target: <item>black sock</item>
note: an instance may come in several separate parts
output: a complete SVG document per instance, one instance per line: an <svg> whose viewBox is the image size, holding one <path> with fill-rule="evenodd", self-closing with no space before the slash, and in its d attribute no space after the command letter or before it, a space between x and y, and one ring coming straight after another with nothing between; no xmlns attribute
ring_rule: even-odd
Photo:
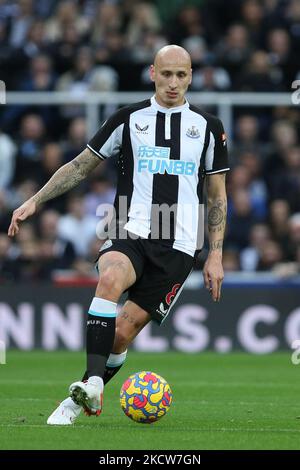
<svg viewBox="0 0 300 470"><path fill-rule="evenodd" d="M119 365L121 366L115 367L110 367L106 365L103 377L103 380L104 384L107 384L116 374L121 368L123 364Z"/></svg>
<svg viewBox="0 0 300 470"><path fill-rule="evenodd" d="M103 376L103 380L104 384L108 383L116 374L121 368L123 365L126 359L127 351L119 354L111 353L107 361L104 372ZM88 379L88 375L87 371L86 371L82 379L82 381L86 381ZM111 364L117 364L112 366ZM120 360L122 361L120 364Z"/></svg>
<svg viewBox="0 0 300 470"><path fill-rule="evenodd" d="M107 300L95 297L92 302L88 315L87 323L86 340L87 362L87 378L94 376L103 377L107 360L113 345L115 333L115 326L116 304Z"/></svg>
<svg viewBox="0 0 300 470"><path fill-rule="evenodd" d="M121 366L115 367L108 367L106 366L104 370L103 379L104 385L112 379L121 368L123 364L119 365ZM89 377L88 376L87 370L84 374L84 375L82 378L82 382L86 381Z"/></svg>
<svg viewBox="0 0 300 470"><path fill-rule="evenodd" d="M88 373L86 370L82 378L82 382L84 382L88 380Z"/></svg>
<svg viewBox="0 0 300 470"><path fill-rule="evenodd" d="M102 377L103 379L104 384L108 383L120 369L121 368L123 364L119 365L121 366L115 367L111 367L105 366L104 373ZM86 371L83 376L82 381L84 381L88 380L88 372Z"/></svg>

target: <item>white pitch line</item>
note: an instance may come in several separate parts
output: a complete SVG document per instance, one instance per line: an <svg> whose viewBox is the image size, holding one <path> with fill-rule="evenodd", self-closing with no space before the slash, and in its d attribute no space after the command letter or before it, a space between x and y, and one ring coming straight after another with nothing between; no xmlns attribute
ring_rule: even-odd
<svg viewBox="0 0 300 470"><path fill-rule="evenodd" d="M277 403L261 401L261 402L255 401L257 402L248 402L244 401L238 402L226 402L226 406L232 406L236 407L237 405L242 406L246 406L251 408L251 406L265 406L276 407L280 406L289 407L290 409L294 408L299 409L299 405L296 404L292 405L289 402L285 403L279 402ZM20 401L30 401L34 402L35 401L39 402L48 401L59 401L59 399L46 397L44 398L33 398L15 397L11 398L5 397L1 397L0 400L9 402L13 401L14 403ZM184 403L186 405L195 405L193 404L202 405L209 405L223 407L225 404L217 404L212 401L204 400L185 400ZM175 402L173 406L180 405Z"/></svg>
<svg viewBox="0 0 300 470"><path fill-rule="evenodd" d="M220 387L224 387L229 388L233 387L250 386L256 388L270 388L274 387L279 388L291 388L294 384L290 383L270 382L263 382L259 383L251 382L224 382L202 381L184 381L185 388L187 385L197 387L201 386ZM17 384L30 386L33 385L64 385L69 382L56 380L51 381L47 380L34 380L26 379L28 380L8 379L0 379L0 384Z"/></svg>
<svg viewBox="0 0 300 470"><path fill-rule="evenodd" d="M41 380L37 381L38 380L34 380L26 379L28 380L8 379L0 379L0 384L6 385L15 385L13 384L20 385L32 386L39 385L49 385L53 386L62 384L65 385L69 382L63 381L59 381L55 380L51 381L44 380L46 381Z"/></svg>
<svg viewBox="0 0 300 470"><path fill-rule="evenodd" d="M259 432L264 433L293 433L300 434L300 429L278 429L248 428L225 428L215 429L199 428L195 429L191 428L178 428L174 427L167 432L178 431L207 432L233 432L246 433L244 432L253 433ZM99 425L94 426L90 425L83 425L59 426L50 426L46 424L40 424L42 425L34 424L29 424L22 423L18 424L0 424L0 427L16 427L21 428L19 427L49 428L58 428L56 427L72 429L85 428L92 428L99 427ZM118 429L125 426L119 426L115 427L110 425L110 429Z"/></svg>
<svg viewBox="0 0 300 470"><path fill-rule="evenodd" d="M53 398L19 398L13 397L15 398L0 398L1 402L5 401L14 402L14 403L20 401L29 401L33 402L38 401L53 401Z"/></svg>
<svg viewBox="0 0 300 470"><path fill-rule="evenodd" d="M220 408L224 407L224 403L228 406L235 406L233 407L240 406L248 407L250 408L254 406L262 406L279 407L277 406L292 408L299 410L299 405L296 404L292 405L288 402L284 403L280 402L277 403L261 401L262 402L227 402L226 400L222 403L215 403L212 399L211 401L205 400L185 400L183 405L195 405L193 404L218 407ZM173 406L175 406L178 404L174 401Z"/></svg>
<svg viewBox="0 0 300 470"><path fill-rule="evenodd" d="M203 381L185 381L184 386L196 387L203 386L208 386L212 388L215 387L227 388L236 387L242 387L265 388L291 388L294 384L291 382L284 383L276 382L262 382L258 383L253 381L254 382L225 382Z"/></svg>

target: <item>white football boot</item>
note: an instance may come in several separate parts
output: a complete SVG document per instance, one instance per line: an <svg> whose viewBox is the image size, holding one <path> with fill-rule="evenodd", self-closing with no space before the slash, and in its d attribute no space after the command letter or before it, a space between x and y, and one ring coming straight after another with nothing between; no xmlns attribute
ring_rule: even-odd
<svg viewBox="0 0 300 470"><path fill-rule="evenodd" d="M62 402L60 404L49 417L47 421L47 425L72 425L81 412L81 406L79 406L69 397Z"/></svg>
<svg viewBox="0 0 300 470"><path fill-rule="evenodd" d="M85 414L89 416L94 415L99 416L102 410L103 402L103 394L104 384L102 378L97 376L93 376L88 379L88 381L84 382L78 381L71 384L69 390L71 399L75 402L74 403L80 406L84 409Z"/></svg>

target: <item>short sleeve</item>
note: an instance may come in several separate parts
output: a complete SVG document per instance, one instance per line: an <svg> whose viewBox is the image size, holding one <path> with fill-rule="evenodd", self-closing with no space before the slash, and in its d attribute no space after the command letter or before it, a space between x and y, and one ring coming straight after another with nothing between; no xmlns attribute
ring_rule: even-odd
<svg viewBox="0 0 300 470"><path fill-rule="evenodd" d="M206 152L205 163L205 174L212 174L221 172L225 172L229 170L228 155L227 144L227 140L226 135L224 131L223 125L219 118L214 118L209 121L208 124L210 132L209 137L209 144Z"/></svg>
<svg viewBox="0 0 300 470"><path fill-rule="evenodd" d="M122 143L122 137L124 124L121 112L117 112L103 123L101 127L88 143L87 146L90 150L96 154L99 158L104 159L115 156L119 155Z"/></svg>

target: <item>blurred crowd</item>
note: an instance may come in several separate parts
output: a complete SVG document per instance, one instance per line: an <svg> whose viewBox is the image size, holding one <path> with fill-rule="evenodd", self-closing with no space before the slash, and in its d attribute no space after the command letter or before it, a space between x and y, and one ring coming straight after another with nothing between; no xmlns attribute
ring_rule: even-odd
<svg viewBox="0 0 300 470"><path fill-rule="evenodd" d="M68 91L76 94L88 91L124 91L153 90L147 70L157 50L166 44L173 43L181 45L191 53L193 64L192 91L291 91L291 83L300 77L300 0L161 0L151 1L129 0L38 0L0 0L0 79L5 82L7 90L30 91ZM73 269L82 276L91 274L100 243L96 235L97 218L96 211L100 203L113 203L116 183L116 162L108 161L100 165L89 178L75 190L45 204L36 217L23 224L15 240L9 240L6 234L12 211L37 191L61 165L71 160L85 147L87 139L86 120L81 106L36 106L32 105L0 106L0 280L31 280L50 279L57 270ZM231 171L228 175L228 224L224 254L224 266L227 271L274 271L290 274L299 272L300 260L300 116L298 107L277 106L271 107L240 108L234 111L233 134L230 144Z"/></svg>
<svg viewBox="0 0 300 470"><path fill-rule="evenodd" d="M298 0L159 0L153 1L131 0L0 0L0 56L1 78L10 90L137 90L148 89L150 85L145 69L159 48L168 43L180 44L191 53L194 70L193 90L240 90L267 91L290 90L292 81L300 74L299 54L300 50L300 5Z"/></svg>

